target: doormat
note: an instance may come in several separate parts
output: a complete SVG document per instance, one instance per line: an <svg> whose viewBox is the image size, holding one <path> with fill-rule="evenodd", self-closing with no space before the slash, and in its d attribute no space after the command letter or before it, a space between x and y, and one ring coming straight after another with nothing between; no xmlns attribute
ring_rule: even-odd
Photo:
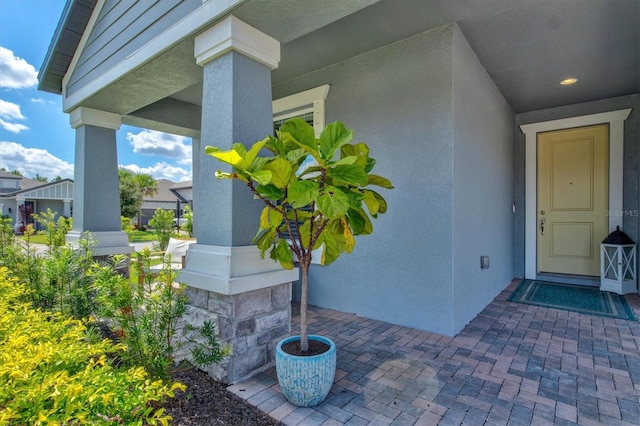
<svg viewBox="0 0 640 426"><path fill-rule="evenodd" d="M588 314L636 321L636 317L623 296L609 292L603 292L597 287L582 286L553 283L535 280L523 280L509 298L509 301Z"/></svg>

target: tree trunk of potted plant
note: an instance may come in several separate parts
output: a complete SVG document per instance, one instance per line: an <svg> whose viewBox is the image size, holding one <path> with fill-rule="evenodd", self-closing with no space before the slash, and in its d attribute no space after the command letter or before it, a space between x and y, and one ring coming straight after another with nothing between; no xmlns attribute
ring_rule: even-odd
<svg viewBox="0 0 640 426"><path fill-rule="evenodd" d="M376 162L369 155L369 148L365 143L349 144L354 133L339 122L328 124L317 139L312 127L299 117L286 122L276 134L256 143L248 149L243 144L233 144L230 150L225 151L209 146L205 149L206 153L231 166L231 172L217 170L216 177L241 180L255 196L266 204L260 216L259 228L254 240L261 252L263 259L266 252L285 269L292 269L296 257L301 273L300 332L300 357L282 363L287 368L309 379L295 378L290 382L298 384L308 381L307 389L285 389L285 384L280 383L286 396L295 404L307 406L319 403L327 394L319 395L317 391L321 388L329 392L335 371L335 344L324 337L316 337L327 345L327 355L309 356L309 340L317 336L308 336L307 311L309 274L313 250L322 248L321 264L328 265L345 252L350 254L356 243L354 236L371 234L373 229L370 219L386 212L387 204L384 198L369 187L376 186L389 189L394 188L388 179L370 173ZM279 377L290 376L291 371L281 374L279 362L285 356L280 342L275 358ZM320 365L334 370L329 374L325 371L307 374L302 370ZM272 156L258 156L263 147L272 152ZM327 385L317 383L318 376L329 381ZM313 164L303 169L309 156L313 158ZM284 339L289 343L299 338Z"/></svg>

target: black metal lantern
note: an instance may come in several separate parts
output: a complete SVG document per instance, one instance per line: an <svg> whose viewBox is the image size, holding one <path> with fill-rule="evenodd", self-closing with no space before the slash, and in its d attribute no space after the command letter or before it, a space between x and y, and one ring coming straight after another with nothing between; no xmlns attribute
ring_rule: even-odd
<svg viewBox="0 0 640 426"><path fill-rule="evenodd" d="M626 294L636 292L637 271L636 268L636 245L632 239L617 226L615 230L601 243L601 290L614 292L618 294Z"/></svg>

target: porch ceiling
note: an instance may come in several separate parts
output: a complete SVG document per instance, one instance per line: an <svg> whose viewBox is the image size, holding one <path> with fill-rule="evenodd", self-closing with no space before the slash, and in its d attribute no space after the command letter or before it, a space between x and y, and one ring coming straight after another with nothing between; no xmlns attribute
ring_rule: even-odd
<svg viewBox="0 0 640 426"><path fill-rule="evenodd" d="M232 12L241 19L282 42L280 67L272 72L273 83L277 84L365 52L449 23L456 22L488 72L513 109L517 113L631 94L640 92L640 0L603 0L595 1L573 0L485 0L478 2L463 0L362 0L351 2L331 1L339 10L329 14L313 0L246 0ZM193 136L199 132L202 83L202 70L193 59L193 38L182 42L155 59L93 96L85 105L122 114L124 123ZM579 79L578 83L568 87L559 86L559 82L570 75Z"/></svg>

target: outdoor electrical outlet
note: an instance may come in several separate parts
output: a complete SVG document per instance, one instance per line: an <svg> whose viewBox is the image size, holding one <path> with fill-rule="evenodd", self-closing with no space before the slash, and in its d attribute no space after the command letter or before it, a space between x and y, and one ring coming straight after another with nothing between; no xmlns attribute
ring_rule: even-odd
<svg viewBox="0 0 640 426"><path fill-rule="evenodd" d="M489 256L481 256L480 260L481 268L482 269L488 269L489 267Z"/></svg>

